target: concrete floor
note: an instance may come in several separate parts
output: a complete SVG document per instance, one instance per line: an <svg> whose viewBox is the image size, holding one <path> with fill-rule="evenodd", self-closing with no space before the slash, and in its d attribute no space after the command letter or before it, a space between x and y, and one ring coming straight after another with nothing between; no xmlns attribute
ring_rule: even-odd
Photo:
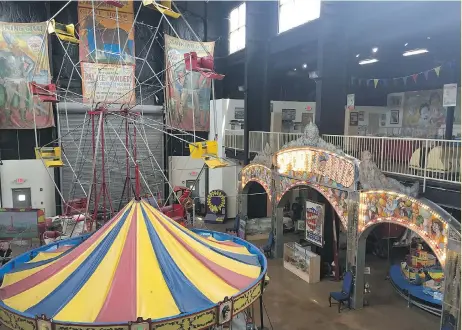
<svg viewBox="0 0 462 330"><path fill-rule="evenodd" d="M282 259L276 259L268 260L268 274L270 278L270 282L264 294L264 306L266 310L264 321L264 326L269 329L280 330L415 330L439 330L440 318L414 307L408 308L407 301L397 294L389 281L385 279L388 272L389 262L373 256L367 256L365 265L371 267L371 275L367 275L366 280L371 286L371 292L369 296L370 305L360 310L353 310L343 309L339 315L336 304L329 308L328 297L330 291L340 291L341 283L325 280L315 284L309 284L284 268ZM219 231L224 231L226 227L231 227L232 223L228 220L227 224L214 225L206 224L208 229ZM298 236L290 233L284 235L284 242L298 241ZM250 242L259 247L265 245L266 241ZM260 324L258 315L256 325Z"/></svg>
<svg viewBox="0 0 462 330"><path fill-rule="evenodd" d="M264 295L264 304L273 327L265 316L265 327L280 330L363 330L387 330L391 329L404 330L439 330L439 318L414 307L408 309L407 302L396 293L389 282L384 279L386 275L387 262L382 260L371 260L366 264L371 267L371 274L366 280L371 284L370 305L361 310L349 310L344 308L339 315L336 305L329 309L328 298L329 292L340 290L341 283L326 280L315 284L309 284L283 268L282 259L277 260L269 260L268 273L270 277L270 283Z"/></svg>

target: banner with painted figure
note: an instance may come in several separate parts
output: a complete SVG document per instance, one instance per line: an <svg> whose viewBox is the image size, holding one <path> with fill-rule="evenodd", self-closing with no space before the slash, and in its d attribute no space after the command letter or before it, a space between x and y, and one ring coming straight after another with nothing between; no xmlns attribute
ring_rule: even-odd
<svg viewBox="0 0 462 330"><path fill-rule="evenodd" d="M404 93L403 114L403 127L404 135L408 136L426 138L434 138L438 136L444 136L444 129L446 118L446 108L443 107L442 89L436 90L408 92Z"/></svg>
<svg viewBox="0 0 462 330"><path fill-rule="evenodd" d="M310 201L306 201L306 225L305 229L306 231L306 235L305 239L310 242L318 246L323 247L324 243L323 237L324 225L324 205L316 203Z"/></svg>
<svg viewBox="0 0 462 330"><path fill-rule="evenodd" d="M200 73L187 71L185 67L184 54L194 51L200 58L209 54L213 56L215 42L206 42L202 43L193 41L184 40L165 35L166 73L166 95L165 95L167 114L167 124L173 127L187 131L209 131L210 121L210 105L211 83L210 79L204 78Z"/></svg>
<svg viewBox="0 0 462 330"><path fill-rule="evenodd" d="M135 84L135 67L131 65L118 65L108 64L86 63L81 63L82 79L82 85L83 103L95 103L99 102L121 104L135 104L135 92L134 88Z"/></svg>
<svg viewBox="0 0 462 330"><path fill-rule="evenodd" d="M104 6L98 6L96 1L94 5L94 14L91 2L87 1L79 1L78 11L80 43L79 46L79 58L81 62L92 62L118 64L135 65L134 19L133 6L133 2L128 2L127 5L116 11L115 7L108 8Z"/></svg>
<svg viewBox="0 0 462 330"><path fill-rule="evenodd" d="M47 23L14 23L0 22L0 129L34 129L34 113L36 128L45 128L54 126L54 118L51 104L42 102L30 93L29 82L34 81L40 84L50 84L50 69L48 56Z"/></svg>

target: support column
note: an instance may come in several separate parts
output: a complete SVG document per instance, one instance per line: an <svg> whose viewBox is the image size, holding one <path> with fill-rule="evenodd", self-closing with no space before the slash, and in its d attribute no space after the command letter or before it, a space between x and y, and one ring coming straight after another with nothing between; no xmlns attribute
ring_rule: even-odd
<svg viewBox="0 0 462 330"><path fill-rule="evenodd" d="M267 67L269 52L269 39L273 36L277 34L277 19L278 1L246 1L246 38L245 59L245 68L244 87L245 91L244 102L244 165L249 164L249 131L269 131L270 127L270 104L268 94L268 88Z"/></svg>
<svg viewBox="0 0 462 330"><path fill-rule="evenodd" d="M272 219L271 223L272 227L271 229L274 235L274 242L272 250L272 256L275 258L283 258L283 244L284 246L283 237L283 207L278 207L277 194L277 187L279 187L279 183L280 177L279 175L273 175L272 185L271 189L272 195Z"/></svg>
<svg viewBox="0 0 462 330"><path fill-rule="evenodd" d="M315 122L318 127L321 134L333 134L344 135L344 121L347 90L347 60L349 55L347 51L347 37L345 33L344 20L341 16L343 6L339 3L334 6L328 6L324 4L321 9L321 31L318 43L318 74L319 78L316 82L316 107Z"/></svg>
<svg viewBox="0 0 462 330"><path fill-rule="evenodd" d="M362 236L361 247L358 241L358 227L359 205L359 193L355 192L350 192L348 198L348 212L347 235L347 245L346 268L347 271L351 271L355 280L352 299L352 307L358 309L363 307L364 280L365 252L367 234Z"/></svg>

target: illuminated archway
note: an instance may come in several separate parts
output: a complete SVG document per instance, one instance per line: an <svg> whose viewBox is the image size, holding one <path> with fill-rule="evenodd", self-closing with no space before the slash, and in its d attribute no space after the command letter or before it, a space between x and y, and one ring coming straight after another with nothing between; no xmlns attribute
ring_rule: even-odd
<svg viewBox="0 0 462 330"><path fill-rule="evenodd" d="M256 182L260 184L266 191L268 196L271 201L271 191L272 171L268 167L258 164L251 164L244 167L241 171L241 191L244 192L249 187L246 185L250 182Z"/></svg>
<svg viewBox="0 0 462 330"><path fill-rule="evenodd" d="M323 186L307 181L302 181L285 177L281 177L279 184L277 188L277 196L276 203L279 204L285 194L290 190L298 186L307 186L312 188L324 196L332 206L339 217L341 223L344 230L348 229L347 228L348 218L348 210L347 203L348 193L341 190Z"/></svg>
<svg viewBox="0 0 462 330"><path fill-rule="evenodd" d="M432 250L442 266L444 267L446 256L446 251L448 239L447 235L449 225L448 220L444 218L441 214L422 201L411 197L407 195L391 191L367 191L360 193L360 205L358 223L358 238L361 239L362 235L368 234L375 225L381 223L386 222L400 225L410 229L417 233L428 245Z"/></svg>

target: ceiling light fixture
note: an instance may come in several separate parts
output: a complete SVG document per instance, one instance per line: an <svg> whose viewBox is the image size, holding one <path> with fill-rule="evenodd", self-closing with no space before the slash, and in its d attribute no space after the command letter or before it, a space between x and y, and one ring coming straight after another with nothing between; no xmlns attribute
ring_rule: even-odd
<svg viewBox="0 0 462 330"><path fill-rule="evenodd" d="M373 49L372 47L372 52L375 53L378 51L378 47L374 47Z"/></svg>
<svg viewBox="0 0 462 330"><path fill-rule="evenodd" d="M409 56L421 54L428 53L428 51L429 50L421 48L423 49L416 49L407 51L403 53L403 56Z"/></svg>
<svg viewBox="0 0 462 330"><path fill-rule="evenodd" d="M293 71L297 71L296 67L295 69L294 67Z"/></svg>
<svg viewBox="0 0 462 330"><path fill-rule="evenodd" d="M378 59L367 59L359 61L359 65L362 65L374 63L378 62Z"/></svg>
<svg viewBox="0 0 462 330"><path fill-rule="evenodd" d="M407 41L404 45L405 47L409 45L408 44Z"/></svg>
<svg viewBox="0 0 462 330"><path fill-rule="evenodd" d="M357 54L356 57L357 58L361 55L359 54Z"/></svg>
<svg viewBox="0 0 462 330"><path fill-rule="evenodd" d="M302 65L303 69L306 69L307 68L307 64L305 63Z"/></svg>

